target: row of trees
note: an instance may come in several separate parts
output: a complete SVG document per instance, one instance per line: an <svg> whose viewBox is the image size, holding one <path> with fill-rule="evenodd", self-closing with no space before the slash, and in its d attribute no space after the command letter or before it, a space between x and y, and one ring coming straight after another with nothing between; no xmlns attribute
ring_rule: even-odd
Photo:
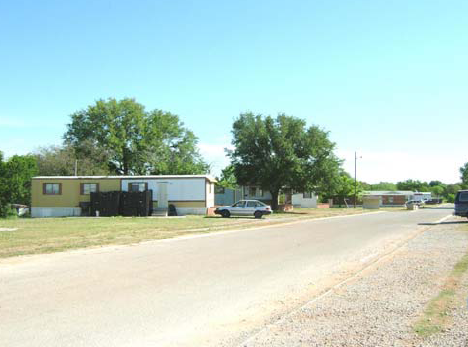
<svg viewBox="0 0 468 347"><path fill-rule="evenodd" d="M396 183L381 182L377 184L369 184L362 182L361 183L364 190L378 190L387 191L406 190L424 192L431 192L433 197L440 197L445 199L449 202L453 202L456 194L458 190L464 189L468 189L468 162L460 169L461 179L461 183L455 184L446 184L439 181L424 182L417 180L408 180ZM465 177L462 175L465 174Z"/></svg>

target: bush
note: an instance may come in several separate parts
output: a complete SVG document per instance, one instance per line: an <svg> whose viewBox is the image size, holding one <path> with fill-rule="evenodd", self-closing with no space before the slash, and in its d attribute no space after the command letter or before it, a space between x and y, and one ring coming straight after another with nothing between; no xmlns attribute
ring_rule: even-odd
<svg viewBox="0 0 468 347"><path fill-rule="evenodd" d="M10 206L10 204L2 204L4 205L0 205L0 218L4 218L11 219L17 218L17 213L16 209L12 209Z"/></svg>
<svg viewBox="0 0 468 347"><path fill-rule="evenodd" d="M18 218L16 209L9 208L8 210L7 208L6 218L9 219L14 219Z"/></svg>
<svg viewBox="0 0 468 347"><path fill-rule="evenodd" d="M7 217L8 212L9 208L9 204L6 204L0 197L0 218L4 218Z"/></svg>
<svg viewBox="0 0 468 347"><path fill-rule="evenodd" d="M447 202L450 203L454 203L455 201L455 194L448 194L447 197Z"/></svg>

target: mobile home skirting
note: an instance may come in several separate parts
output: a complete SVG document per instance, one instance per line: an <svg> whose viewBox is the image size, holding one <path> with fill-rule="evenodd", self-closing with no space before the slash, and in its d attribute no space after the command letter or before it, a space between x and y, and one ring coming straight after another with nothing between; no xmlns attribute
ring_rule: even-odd
<svg viewBox="0 0 468 347"><path fill-rule="evenodd" d="M31 207L31 217L39 218L46 217L64 217L81 216L81 208L77 207Z"/></svg>

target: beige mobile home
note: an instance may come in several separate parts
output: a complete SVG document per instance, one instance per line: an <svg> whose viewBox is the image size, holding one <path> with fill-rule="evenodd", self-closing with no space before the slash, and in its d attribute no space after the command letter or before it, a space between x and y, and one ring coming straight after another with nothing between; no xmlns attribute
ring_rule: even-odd
<svg viewBox="0 0 468 347"><path fill-rule="evenodd" d="M134 191L153 190L153 207L166 207L170 204L175 206L179 215L194 214L206 214L207 208L214 207L214 185L215 181L212 177L205 175L182 175L176 176L162 175L160 176L51 176L33 177L32 182L32 194L31 213L32 217L47 217L80 216L81 212L80 203L90 201L90 192L121 191Z"/></svg>

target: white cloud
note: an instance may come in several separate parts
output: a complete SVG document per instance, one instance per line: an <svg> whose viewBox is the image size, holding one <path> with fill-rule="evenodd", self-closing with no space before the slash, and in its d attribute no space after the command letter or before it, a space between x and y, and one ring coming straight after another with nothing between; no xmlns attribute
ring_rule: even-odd
<svg viewBox="0 0 468 347"><path fill-rule="evenodd" d="M224 149L227 148L232 149L232 147L227 140L224 144L216 143L207 143L203 142L198 144L199 150L205 161L211 165L211 173L215 176L220 176L221 170L225 168L230 162L229 158L227 157Z"/></svg>

